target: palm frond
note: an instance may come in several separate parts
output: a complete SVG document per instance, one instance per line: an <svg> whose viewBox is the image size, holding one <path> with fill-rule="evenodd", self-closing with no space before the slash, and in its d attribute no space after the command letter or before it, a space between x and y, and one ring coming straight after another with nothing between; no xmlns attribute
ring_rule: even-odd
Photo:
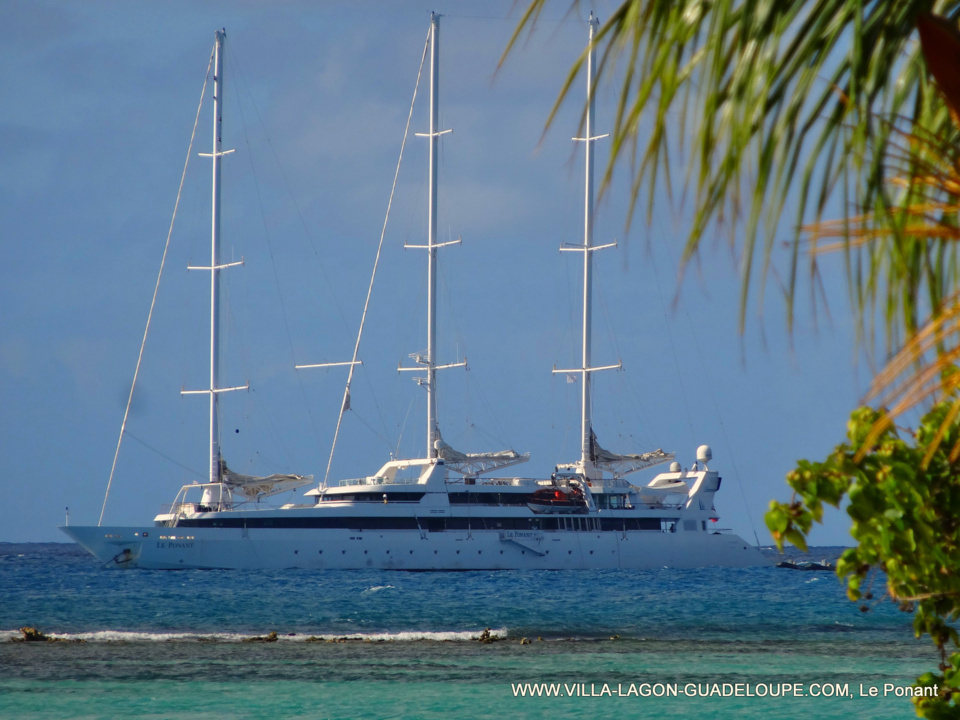
<svg viewBox="0 0 960 720"><path fill-rule="evenodd" d="M689 189L694 208L682 258L688 263L711 227L726 227L741 258L743 281L739 314L742 328L752 293L761 304L787 206L795 209L785 291L790 325L801 259L801 226L818 221L836 200L881 211L891 207L904 196L890 197L883 152L900 125L875 119L899 117L922 124L935 134L954 133L948 114L929 89L915 37L917 15L932 8L948 15L960 13L960 0L888 0L884 3L843 0L623 0L596 34L602 57L596 83L618 77L619 97L602 190L609 186L618 163L630 166L632 205L626 221L628 229L643 197L649 220L654 189L660 183L673 197L676 181ZM871 256L849 261L854 296L873 301L872 283L880 257ZM892 305L884 321L894 336L915 325L913 300L904 296ZM530 0L504 56L525 33L532 32L548 0ZM553 121L582 67L583 55L572 66L547 122ZM679 152L690 158L686 174L679 174L669 166Z"/></svg>

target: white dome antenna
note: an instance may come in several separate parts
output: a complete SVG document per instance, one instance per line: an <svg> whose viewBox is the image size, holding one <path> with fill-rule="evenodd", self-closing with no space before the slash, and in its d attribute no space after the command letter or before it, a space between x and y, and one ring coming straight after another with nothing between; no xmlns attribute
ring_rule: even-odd
<svg viewBox="0 0 960 720"><path fill-rule="evenodd" d="M712 459L712 451L709 445L702 445L697 448L696 455L697 460L701 465L704 470L708 469L707 463Z"/></svg>

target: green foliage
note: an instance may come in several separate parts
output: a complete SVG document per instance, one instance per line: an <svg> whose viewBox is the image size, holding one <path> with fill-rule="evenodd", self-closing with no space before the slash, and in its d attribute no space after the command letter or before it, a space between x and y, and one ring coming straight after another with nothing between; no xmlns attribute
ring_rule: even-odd
<svg viewBox="0 0 960 720"><path fill-rule="evenodd" d="M791 503L772 502L765 521L780 549L786 541L802 548L814 522L821 522L824 503L838 508L845 497L848 501L847 512L852 521L851 533L857 545L846 550L837 563L837 575L846 582L848 598L857 603L874 600L872 586L877 579L886 578L886 595L906 611L913 611L916 636L929 635L942 656L939 672L928 673L917 680L920 686L939 685L939 698L914 698L919 716L938 719L960 717L960 637L955 626L960 616L960 427L954 403L940 403L926 415L909 443L890 424L878 437L874 431L882 417L878 411L864 407L853 412L848 425L848 442L837 447L825 462L800 461L786 479L795 493Z"/></svg>
<svg viewBox="0 0 960 720"><path fill-rule="evenodd" d="M943 151L921 146L891 165L890 146L918 125L949 147L956 147L960 134L928 80L915 30L918 14L931 11L955 20L960 11L959 0L623 0L602 23L596 37L600 60L596 84L613 83L618 89L619 101L613 119L605 188L618 166L629 169L634 209L642 204L652 216L655 187L661 186L693 202L693 217L683 259L689 260L714 226L726 226L740 256L743 281L739 318L744 324L752 279L766 277L786 233L780 220L788 204L795 214L785 219L793 228L786 269L778 269L788 302L790 325L804 245L802 227L819 222L831 207L871 214L892 233L878 242L847 246L850 299L860 313L867 340L874 339L874 321L884 322L886 345L892 348L913 332L923 314L947 295L958 274L951 243L903 240L904 213L889 215L888 210L915 201L916 169L943 156ZM532 31L548 0L530 0L504 57L525 32ZM585 52L573 65L547 124L570 94L585 62ZM811 294L817 295L817 256L809 264ZM585 14L589 4L574 0L570 4ZM685 171L676 164L678 152L688 160ZM909 189L898 181L910 177ZM583 102L577 90L572 101Z"/></svg>
<svg viewBox="0 0 960 720"><path fill-rule="evenodd" d="M611 182L616 166L629 166L633 204L626 225L642 198L651 217L656 185L678 183L695 207L683 260L689 260L713 226L727 226L742 263L741 327L754 278L768 275L787 204L796 208L784 285L790 326L801 257L809 250L812 295L816 297L819 241L829 238L845 253L849 294L868 350L899 351L874 385L894 414L939 398L951 398L926 415L911 442L900 438L891 417L865 407L852 414L845 443L824 463L801 461L787 479L796 494L790 503L773 502L765 520L779 546L788 541L804 550L812 524L822 521L824 504L838 507L845 499L857 546L845 552L837 565L851 601L870 602L874 582L884 577L888 597L913 614L916 634L930 636L941 654L940 672L923 675L917 683L941 687L939 698L915 698L918 714L930 718L960 718L960 656L956 624L960 613L960 385L955 368L960 352L960 128L930 81L916 32L918 19L927 34L924 50L949 97L960 98L960 56L954 45L960 0L622 0L596 34L600 62L596 82L615 82L620 87L603 187ZM534 25L548 0L531 0L506 52ZM568 95L585 62L586 50L572 67L547 124ZM671 156L679 150L689 158L686 173L678 173ZM833 224L822 220L832 204L847 215Z"/></svg>

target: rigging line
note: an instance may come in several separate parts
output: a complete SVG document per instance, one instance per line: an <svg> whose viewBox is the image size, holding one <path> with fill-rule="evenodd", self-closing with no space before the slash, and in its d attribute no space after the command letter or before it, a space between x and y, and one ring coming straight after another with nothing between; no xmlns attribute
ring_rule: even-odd
<svg viewBox="0 0 960 720"><path fill-rule="evenodd" d="M563 324L563 329L561 341L566 350L570 369L576 366L583 360L577 355L577 346L581 338L575 338L573 329L577 323L574 284L571 273L571 263L562 259L561 264L566 284L562 286L568 290L563 294L567 302L566 320ZM576 392L571 392L569 387L563 394L564 407L562 416L565 420L562 430L562 435L559 455L567 446L574 432L574 425L571 419L577 416L576 431L579 435L579 385ZM564 385L582 382L582 378L575 375L571 383L570 375L566 375ZM571 207L572 203L565 203L565 207ZM566 216L570 217L569 210Z"/></svg>
<svg viewBox="0 0 960 720"><path fill-rule="evenodd" d="M444 13L444 17L456 19L498 21L508 21L515 24L519 19L519 16L515 17L503 16L491 16L469 15L452 14ZM571 19L566 17L558 19L544 18L538 17L536 20L537 23L557 23L580 22L580 18L575 18Z"/></svg>
<svg viewBox="0 0 960 720"><path fill-rule="evenodd" d="M354 415L376 438L384 443L388 453L392 450L392 440L380 432L358 412L354 411Z"/></svg>
<svg viewBox="0 0 960 720"><path fill-rule="evenodd" d="M440 292L442 300L441 307L447 310L445 318L437 318L441 323L441 334L445 337L447 328L452 327L456 349L454 355L455 361L459 362L462 358L461 349L465 346L464 335L461 329L458 315L453 309L453 305L449 287L446 281L446 269L439 253L436 260L437 270L437 276L440 287ZM468 387L467 392L466 411L468 415L470 411L469 378L466 383ZM441 410L438 406L438 425L440 425L440 419L439 414ZM452 233L448 230L448 240L452 237ZM464 418L469 422L469 417Z"/></svg>
<svg viewBox="0 0 960 720"><path fill-rule="evenodd" d="M733 449L727 434L725 424L721 415L716 397L716 393L712 391L713 386L705 364L701 347L696 333L692 332L695 347L696 347L702 371L711 390L710 395L719 423L724 440L730 450L730 461L740 492L744 505L756 542L757 548L761 546L753 518L746 496L741 477L737 468L735 458L736 454ZM693 329L689 314L685 311L689 326Z"/></svg>
<svg viewBox="0 0 960 720"><path fill-rule="evenodd" d="M734 451L729 439L717 401L716 394L713 390L714 386L709 375L697 334L695 330L688 310L684 307L684 312L697 352L701 371L706 379L710 397L721 429L721 433L729 451L731 464L744 505L745 510L758 547L761 545L753 518L746 496L741 477L737 468ZM662 235L658 234L672 265L677 268L672 254L667 244L663 239ZM671 348L673 344L671 335Z"/></svg>
<svg viewBox="0 0 960 720"><path fill-rule="evenodd" d="M627 381L626 377L629 373L620 373L616 383L621 391L617 394L606 394L604 399L616 401L628 395L631 401L627 403L627 410L632 416L632 421L636 423L635 427L640 428L645 436L650 431L645 417L640 411L644 406L643 402L633 387ZM618 335L614 330L605 289L608 283L600 282L595 282L594 286L605 323L608 337L614 348L618 360L623 357ZM639 438L632 433L628 433L624 436L622 429L624 412L618 413L621 427L618 434L621 439L626 437L632 445L656 445L655 440L648 440ZM634 375L642 382L641 374L643 370L642 363L638 363L639 372ZM598 257L594 267L595 272L602 267ZM595 401L597 395L592 393L591 400ZM625 241L624 246L630 247Z"/></svg>
<svg viewBox="0 0 960 720"><path fill-rule="evenodd" d="M149 444L141 438L131 432L127 432L126 436L140 444L144 447L157 455L189 473L197 477L205 480L207 475L179 462L174 458L166 454L155 447Z"/></svg>
<svg viewBox="0 0 960 720"><path fill-rule="evenodd" d="M399 457L400 453L400 448L405 427L414 404L416 401L416 396L412 397L406 414L398 437L396 449L392 459Z"/></svg>
<svg viewBox="0 0 960 720"><path fill-rule="evenodd" d="M198 107L179 187L162 257L157 279L139 352L131 387L126 406L116 449L98 524L98 527L102 525L105 510L118 460L119 453L123 438L143 357L147 337L156 303L159 288L171 240L174 225L183 189L201 112L215 52L215 45L208 64L202 90L200 103Z"/></svg>
<svg viewBox="0 0 960 720"><path fill-rule="evenodd" d="M253 158L253 153L249 151L249 134L243 110L243 104L238 102L237 106L248 148L247 156L250 166L259 205L265 240L270 258L272 271L277 290L292 365L295 364L291 329L278 272L271 235L267 224L259 180ZM302 214L290 189L289 183L284 173L275 149L266 131L266 127L240 65L239 58L235 52L229 56L236 70L238 84L242 85L248 96L258 123L263 130L267 145L270 149L285 185L288 194L304 229L307 238L313 247L315 255L319 256ZM320 433L309 402L307 402L303 379L300 373L295 373L303 402L315 437L319 439ZM285 456L290 457L282 441L275 441L280 450ZM320 268L328 287L330 283L322 263ZM345 324L345 319L341 308L335 304Z"/></svg>
<svg viewBox="0 0 960 720"><path fill-rule="evenodd" d="M359 349L368 309L383 247L386 229L398 180L399 173L406 141L409 133L415 102L430 41L430 32L428 31L405 129L401 146L394 179L389 198L374 265L357 336L344 393L339 413L331 450L323 480L322 487L326 488L344 414L348 407L350 390L356 366Z"/></svg>
<svg viewBox="0 0 960 720"><path fill-rule="evenodd" d="M243 129L244 136L248 149L247 157L249 164L259 207L265 242L268 250L273 277L277 290L277 295L280 301L280 309L292 364L294 356L294 349L291 330L275 256L272 237L267 223L262 194L253 154L249 149L249 134L242 103L237 102L237 107ZM241 72L239 60L234 52L231 57L237 70L238 83L244 87L260 123L266 135L265 128L245 79L245 75ZM320 434L309 404L306 400L306 395L301 374L295 373L314 436L319 438ZM289 452L284 445L282 434L274 431L271 435L279 450L285 457L289 457ZM266 407L260 402L261 411L266 418ZM250 368L249 360L244 352L244 363ZM267 422L268 430L274 430L274 424ZM268 137L268 145L273 149ZM240 346L243 351L245 346Z"/></svg>
<svg viewBox="0 0 960 720"><path fill-rule="evenodd" d="M322 261L322 256L318 249L313 236L292 190L290 182L267 130L258 106L254 99L253 95L248 88L248 93L252 107L258 122L264 133L266 144L272 154L285 189L295 210L306 237L317 261L322 276L328 288L333 285ZM337 311L345 329L347 325L346 316L336 294L332 293L330 302ZM239 65L235 58L234 62L242 80L246 77L239 73Z"/></svg>
<svg viewBox="0 0 960 720"><path fill-rule="evenodd" d="M480 434L502 446L513 448L513 443L509 441L509 435L506 431L506 427L498 420L498 414L494 412L493 407L490 403L481 383L475 383L469 373L466 384L468 389L473 391L477 397L481 409L485 414L492 427L489 432L483 427L477 427L476 422L471 422L471 427Z"/></svg>
<svg viewBox="0 0 960 720"><path fill-rule="evenodd" d="M651 250L649 254L650 263L653 269L653 275L657 289L657 298L661 308L661 312L664 318L674 366L683 399L684 412L687 416L688 427L695 432L692 415L690 409L690 404L680 367L676 347L671 329L671 324L664 301L663 290L661 286L655 258ZM676 267L668 246L663 237L663 233L658 232L657 236L664 248L672 268Z"/></svg>
<svg viewBox="0 0 960 720"><path fill-rule="evenodd" d="M505 426L499 422L497 414L493 412L482 385L473 382L470 373L467 373L465 385L467 389L468 399L467 404L469 408L471 390L475 393L480 403L481 408L487 415L486 419L492 426L492 433L481 431L486 437L494 440L501 445L512 447L504 438L508 437ZM453 327L457 343L457 349L455 357L458 362L465 356L466 352L461 353L461 348L467 345L457 312L448 312L449 322ZM442 259L438 256L437 260L438 270L438 276L444 301L443 306L447 308L455 307L451 301L450 289L446 281L446 274ZM475 422L466 418L474 430L478 429ZM452 237L452 233L448 233L448 238Z"/></svg>
<svg viewBox="0 0 960 720"><path fill-rule="evenodd" d="M370 373L363 373L362 376L366 381L370 396L377 414L384 437L388 437L390 434L381 406L377 398L376 388L371 380ZM388 447L392 444L389 440L387 443Z"/></svg>

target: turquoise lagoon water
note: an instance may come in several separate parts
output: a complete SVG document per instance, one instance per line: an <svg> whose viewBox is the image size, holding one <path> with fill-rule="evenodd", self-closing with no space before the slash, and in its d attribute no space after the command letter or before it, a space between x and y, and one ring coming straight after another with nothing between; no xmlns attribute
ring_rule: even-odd
<svg viewBox="0 0 960 720"><path fill-rule="evenodd" d="M930 641L913 639L910 618L890 603L876 602L867 613L848 601L834 574L769 568L641 571L405 573L378 571L107 571L73 544L0 545L0 718L619 718L623 717L786 718L898 718L914 716L911 701L896 692L938 662ZM25 624L72 642L42 643L11 642ZM836 556L838 549L816 549L813 557ZM476 640L488 627L494 642ZM252 641L277 632L276 642Z"/></svg>

